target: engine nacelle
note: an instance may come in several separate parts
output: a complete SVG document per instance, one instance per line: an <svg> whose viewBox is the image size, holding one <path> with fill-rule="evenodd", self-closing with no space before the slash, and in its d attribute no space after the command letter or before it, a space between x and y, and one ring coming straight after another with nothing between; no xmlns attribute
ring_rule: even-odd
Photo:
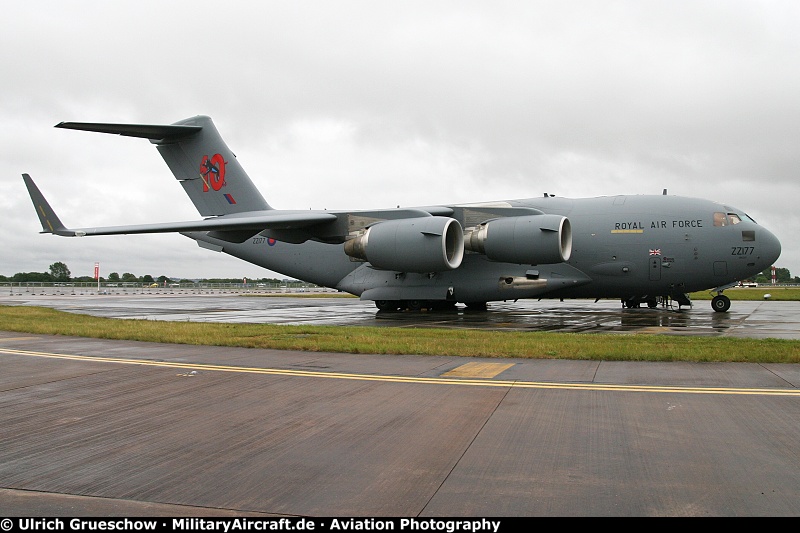
<svg viewBox="0 0 800 533"><path fill-rule="evenodd" d="M466 249L484 254L493 261L523 264L539 264L560 263L568 260L571 254L572 246L571 224L567 218L559 215L530 215L517 217L506 217L491 220L468 232L465 238Z"/></svg>
<svg viewBox="0 0 800 533"><path fill-rule="evenodd" d="M364 233L346 242L343 249L347 255L354 258L369 261L375 268L405 272L423 273L450 270L458 268L462 261L464 253L464 237L462 229L457 220L451 218L434 216L383 221L368 227Z"/></svg>

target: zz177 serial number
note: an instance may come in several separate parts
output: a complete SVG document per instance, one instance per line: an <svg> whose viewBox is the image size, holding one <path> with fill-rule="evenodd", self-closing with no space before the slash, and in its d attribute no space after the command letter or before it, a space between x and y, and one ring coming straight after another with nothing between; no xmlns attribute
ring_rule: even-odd
<svg viewBox="0 0 800 533"><path fill-rule="evenodd" d="M739 256L752 255L754 251L755 247L732 247L732 253L731 255L735 256Z"/></svg>

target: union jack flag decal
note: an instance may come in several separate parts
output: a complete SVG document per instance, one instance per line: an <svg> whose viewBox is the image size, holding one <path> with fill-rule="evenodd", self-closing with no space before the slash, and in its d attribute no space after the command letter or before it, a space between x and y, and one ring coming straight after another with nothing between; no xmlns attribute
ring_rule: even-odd
<svg viewBox="0 0 800 533"><path fill-rule="evenodd" d="M660 256L661 254L661 249L650 249L649 251L649 255L654 256Z"/></svg>

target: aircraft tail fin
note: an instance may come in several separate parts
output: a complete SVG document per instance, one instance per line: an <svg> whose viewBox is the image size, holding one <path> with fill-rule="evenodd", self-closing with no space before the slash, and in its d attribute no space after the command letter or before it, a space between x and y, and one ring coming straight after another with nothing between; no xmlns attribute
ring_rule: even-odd
<svg viewBox="0 0 800 533"><path fill-rule="evenodd" d="M156 147L176 178L181 184L202 216L218 216L250 211L259 211L272 209L255 186L217 130L210 117L200 115L167 125L83 123L79 122L62 122L55 127L112 134L149 139Z"/></svg>

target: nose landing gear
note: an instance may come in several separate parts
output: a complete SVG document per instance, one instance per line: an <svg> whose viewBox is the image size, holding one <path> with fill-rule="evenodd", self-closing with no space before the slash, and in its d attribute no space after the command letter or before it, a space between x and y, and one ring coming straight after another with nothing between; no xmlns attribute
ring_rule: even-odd
<svg viewBox="0 0 800 533"><path fill-rule="evenodd" d="M715 312L726 312L730 309L731 303L730 298L724 295L720 291L720 293L712 298L711 305Z"/></svg>
<svg viewBox="0 0 800 533"><path fill-rule="evenodd" d="M731 306L731 301L729 297L723 295L723 291L736 285L735 283L720 286L710 291L714 295L711 301L711 307L716 312L727 312Z"/></svg>

